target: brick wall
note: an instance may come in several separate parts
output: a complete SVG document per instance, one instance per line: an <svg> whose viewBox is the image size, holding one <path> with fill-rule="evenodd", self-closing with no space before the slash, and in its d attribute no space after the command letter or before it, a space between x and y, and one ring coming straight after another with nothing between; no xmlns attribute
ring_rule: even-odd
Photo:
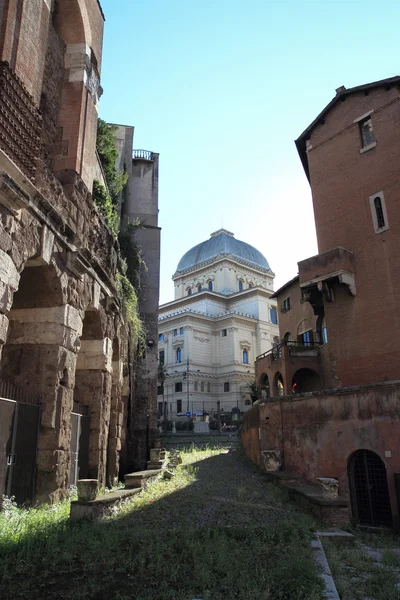
<svg viewBox="0 0 400 600"><path fill-rule="evenodd" d="M348 491L347 464L352 453L360 449L370 450L378 454L386 466L393 516L398 519L398 508L394 484L394 473L400 471L400 450L398 446L398 404L400 400L400 383L354 389L343 389L340 393L336 391L316 392L310 395L283 397L281 401L268 402L254 407L243 416L242 440L246 453L253 462L260 464L261 450L279 449L284 454L284 471L299 474L308 482L314 484L317 477L334 477L338 479L341 494L346 495Z"/></svg>
<svg viewBox="0 0 400 600"><path fill-rule="evenodd" d="M338 379L343 386L395 379L399 377L400 349L397 341L400 335L400 308L398 300L400 296L400 238L399 175L398 158L400 151L400 142L397 131L400 120L400 94L398 88L369 90L368 96L361 92L351 94L334 106L325 117L325 124L318 124L312 131L310 141L312 147L307 154L309 166L319 251L324 252L340 245L354 253L355 277L357 293L355 297L349 295L345 287L337 284L333 286L335 297L333 304L324 301L330 352L335 359ZM384 193L389 225L389 229L378 234L374 232L369 197L380 191ZM377 147L362 153L359 126L353 121L370 110Z"/></svg>

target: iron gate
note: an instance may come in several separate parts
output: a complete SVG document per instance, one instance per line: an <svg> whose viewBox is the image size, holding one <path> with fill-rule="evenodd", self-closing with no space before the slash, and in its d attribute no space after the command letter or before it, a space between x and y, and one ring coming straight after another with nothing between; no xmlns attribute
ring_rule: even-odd
<svg viewBox="0 0 400 600"><path fill-rule="evenodd" d="M373 452L368 450L358 450L349 458L348 471L353 516L361 525L384 526L392 526L392 518L389 494L387 480L386 468L383 462L379 456Z"/></svg>
<svg viewBox="0 0 400 600"><path fill-rule="evenodd" d="M78 405L74 402L74 409L71 415L71 437L70 454L71 458L70 471L70 485L76 485L77 479L83 479L88 477L89 458L89 437L90 431L89 424L88 407Z"/></svg>
<svg viewBox="0 0 400 600"><path fill-rule="evenodd" d="M40 421L40 397L32 394L30 390L24 390L8 382L0 381L0 493L9 496L14 496L17 503L22 504L32 503L34 498L38 434Z"/></svg>

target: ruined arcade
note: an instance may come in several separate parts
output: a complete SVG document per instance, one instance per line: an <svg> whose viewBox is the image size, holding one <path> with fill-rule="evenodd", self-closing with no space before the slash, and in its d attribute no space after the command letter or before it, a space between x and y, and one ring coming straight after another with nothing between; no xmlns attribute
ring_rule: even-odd
<svg viewBox="0 0 400 600"><path fill-rule="evenodd" d="M0 492L15 495L19 502L52 501L64 497L70 484L83 477L98 479L101 488L118 476L120 454L124 452L129 385L126 363L128 331L117 290L117 277L121 264L118 243L94 203L91 193L93 181L100 169L96 143L104 16L97 0L31 0L18 10L19 3L3 2L0 11L0 290L1 395L0 408L2 418L1 435Z"/></svg>

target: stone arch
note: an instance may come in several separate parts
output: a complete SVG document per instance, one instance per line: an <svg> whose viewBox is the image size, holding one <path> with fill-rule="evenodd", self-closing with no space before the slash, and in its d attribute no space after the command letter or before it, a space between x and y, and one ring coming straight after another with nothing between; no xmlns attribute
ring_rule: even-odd
<svg viewBox="0 0 400 600"><path fill-rule="evenodd" d="M76 363L74 398L74 405L78 408L83 406L90 419L88 448L88 478L98 479L100 486L105 486L107 455L107 445L111 404L112 370L112 342L106 335L106 328L105 315L99 310L89 307L84 314L80 343L80 347Z"/></svg>
<svg viewBox="0 0 400 600"><path fill-rule="evenodd" d="M7 339L3 349L1 368L1 377L41 395L41 413L37 457L36 499L46 501L56 500L65 494L68 481L69 441L70 443L70 419L73 395L73 382L79 339L82 329L82 323L79 312L73 307L66 304L65 291L61 283L61 275L56 266L44 264L38 266L34 260L27 262L23 270L8 313L9 325Z"/></svg>
<svg viewBox="0 0 400 600"><path fill-rule="evenodd" d="M62 0L56 0L54 5L52 17L54 27L57 34L63 39L66 44L71 44L86 43L90 37L87 27L87 22L85 23L80 1L78 0L70 0L66 2Z"/></svg>
<svg viewBox="0 0 400 600"><path fill-rule="evenodd" d="M260 378L260 386L262 389L262 396L264 391L265 393L267 398L269 398L271 394L269 379L268 374L264 373L263 373Z"/></svg>
<svg viewBox="0 0 400 600"><path fill-rule="evenodd" d="M369 450L363 449L359 449L351 454L348 461L348 473L350 494L353 518L362 525L377 526L392 526L392 516L387 477L386 467L379 455Z"/></svg>
<svg viewBox="0 0 400 600"><path fill-rule="evenodd" d="M273 396L283 396L284 394L284 382L282 374L279 371L275 373L273 383Z"/></svg>
<svg viewBox="0 0 400 600"><path fill-rule="evenodd" d="M309 330L313 331L313 320L311 319L305 318L307 319L303 319L298 323L297 330L297 339L304 332Z"/></svg>
<svg viewBox="0 0 400 600"><path fill-rule="evenodd" d="M315 371L309 368L301 368L294 373L292 380L292 393L302 393L316 391L322 389L322 383L319 374Z"/></svg>
<svg viewBox="0 0 400 600"><path fill-rule="evenodd" d="M289 342L292 341L292 337L290 332L286 332L283 337L283 341L285 342Z"/></svg>

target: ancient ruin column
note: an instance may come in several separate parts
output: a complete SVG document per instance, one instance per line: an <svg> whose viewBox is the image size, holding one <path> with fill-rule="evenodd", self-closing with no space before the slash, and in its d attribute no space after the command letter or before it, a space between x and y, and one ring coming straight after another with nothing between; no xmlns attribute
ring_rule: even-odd
<svg viewBox="0 0 400 600"><path fill-rule="evenodd" d="M20 276L10 256L0 249L0 360L2 353L2 349L7 339L9 321L6 315L9 311L11 307L14 292L17 290L20 278Z"/></svg>
<svg viewBox="0 0 400 600"><path fill-rule="evenodd" d="M65 496L68 483L69 467L69 450L71 431L71 415L73 400L74 377L77 351L79 347L79 338L82 332L82 322L79 311L69 305L40 308L13 308L9 314L10 324L7 342L4 347L1 374L5 379L41 395L41 416L38 443L36 500L41 501L53 501Z"/></svg>
<svg viewBox="0 0 400 600"><path fill-rule="evenodd" d="M123 362L119 359L112 362L112 378L111 401L111 406L108 445L107 468L107 483L110 487L115 483L118 477L119 467L119 459L121 448L121 443L122 431L124 420L124 404L121 397L123 382Z"/></svg>
<svg viewBox="0 0 400 600"><path fill-rule="evenodd" d="M80 404L88 406L90 422L89 453L89 478L98 479L100 487L105 486L106 479L107 446L110 414L112 378L112 342L108 337L100 340L82 339L76 367L75 388L74 400Z"/></svg>

